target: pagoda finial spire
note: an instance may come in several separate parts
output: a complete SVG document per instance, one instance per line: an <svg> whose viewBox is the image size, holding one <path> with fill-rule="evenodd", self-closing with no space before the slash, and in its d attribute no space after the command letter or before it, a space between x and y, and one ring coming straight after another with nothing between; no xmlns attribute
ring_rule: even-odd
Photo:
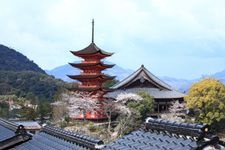
<svg viewBox="0 0 225 150"><path fill-rule="evenodd" d="M92 19L92 43L94 43L94 19Z"/></svg>

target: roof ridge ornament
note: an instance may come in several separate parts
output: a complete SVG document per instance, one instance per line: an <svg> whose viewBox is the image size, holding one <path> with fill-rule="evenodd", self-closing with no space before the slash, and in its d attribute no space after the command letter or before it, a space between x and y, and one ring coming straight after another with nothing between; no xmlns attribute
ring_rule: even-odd
<svg viewBox="0 0 225 150"><path fill-rule="evenodd" d="M71 142L75 143L81 146L96 150L100 149L104 147L104 142L101 140L97 138L91 137L87 135L76 132L67 131L61 128L51 126L47 125L41 130L46 133L57 137L65 140Z"/></svg>
<svg viewBox="0 0 225 150"><path fill-rule="evenodd" d="M92 19L92 43L94 43L94 19Z"/></svg>
<svg viewBox="0 0 225 150"><path fill-rule="evenodd" d="M151 129L152 130L162 132L162 131L166 132L165 131L171 134L187 136L196 137L197 141L199 141L201 140L210 133L209 128L210 130L210 126L206 124L200 124L184 123L173 121L166 120L160 119L156 119L149 117L146 119L145 126L147 130Z"/></svg>

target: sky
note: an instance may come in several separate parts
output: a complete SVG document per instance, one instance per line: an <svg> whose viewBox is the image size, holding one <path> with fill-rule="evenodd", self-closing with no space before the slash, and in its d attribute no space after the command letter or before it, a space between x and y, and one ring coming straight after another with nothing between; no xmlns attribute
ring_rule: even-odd
<svg viewBox="0 0 225 150"><path fill-rule="evenodd" d="M95 23L95 42L97 46L106 51L110 52L114 52L114 55L106 60L125 68L135 70L139 68L142 64L153 73L158 76L166 76L178 78L191 79L197 78L203 75L209 75L225 69L225 0L35 0L0 0L0 44L13 48L25 55L39 65L42 69L49 70L66 63L81 60L71 54L69 51L83 49L91 43L91 22L94 17Z"/></svg>

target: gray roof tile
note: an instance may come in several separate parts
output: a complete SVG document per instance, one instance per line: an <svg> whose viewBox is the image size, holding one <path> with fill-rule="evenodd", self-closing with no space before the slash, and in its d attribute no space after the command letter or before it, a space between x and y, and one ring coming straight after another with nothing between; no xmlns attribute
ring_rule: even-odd
<svg viewBox="0 0 225 150"><path fill-rule="evenodd" d="M1 125L0 126L0 141L2 141L14 136L15 134L15 132Z"/></svg>
<svg viewBox="0 0 225 150"><path fill-rule="evenodd" d="M160 89L164 89L171 90L172 88L172 87L161 80L154 75L144 67L144 65L141 66L141 67L129 76L117 84L112 87L112 89L119 89L129 86L128 82L129 83L131 83L139 79L139 81L142 77L145 81L146 80L151 83L157 85L155 86L162 88Z"/></svg>
<svg viewBox="0 0 225 150"><path fill-rule="evenodd" d="M114 142L113 142L106 146L105 150L111 150L120 148L124 149L126 148L135 149L139 148L143 150L158 149L190 149L189 145L191 145L196 148L196 141L186 140L182 138L178 138L170 137L169 136L165 134L166 135L161 134L157 134L153 132L137 131L135 131L130 134Z"/></svg>
<svg viewBox="0 0 225 150"><path fill-rule="evenodd" d="M127 149L131 150L135 149L144 150L185 150L200 149L204 149L205 147L212 146L212 145L217 146L218 141L218 137L208 136L208 130L204 130L209 127L206 125L199 125L187 123L178 123L156 119L148 118L145 123L146 125L144 131L143 129L136 131L132 132L129 134L113 142L108 144L104 149L107 150L112 150ZM194 130L199 130L200 135L186 132L187 131L192 131L190 130L196 131ZM175 131L174 129L175 125L177 127ZM185 129L185 132L181 131ZM197 136L199 138L193 138Z"/></svg>
<svg viewBox="0 0 225 150"><path fill-rule="evenodd" d="M52 150L81 150L98 149L97 146L104 146L102 141L88 136L76 133L63 130L64 129L49 126L45 126L39 133L32 135L32 138L27 141L24 141L18 145L14 146L15 145L9 145L11 149L16 150L27 150L25 149L32 150L47 150L45 149ZM12 137L15 137L16 135L15 131L13 130L16 125L8 121L1 119L0 120L0 142L4 141Z"/></svg>
<svg viewBox="0 0 225 150"><path fill-rule="evenodd" d="M107 94L106 95L107 97L116 98L117 96L118 95L122 93L136 93L144 91L148 93L156 99L167 99L178 98L182 98L186 96L186 95L175 90L161 90L157 88L150 88L142 87L144 88L138 87L140 88L136 87L138 88L134 88L120 89L116 90L112 92L110 92Z"/></svg>

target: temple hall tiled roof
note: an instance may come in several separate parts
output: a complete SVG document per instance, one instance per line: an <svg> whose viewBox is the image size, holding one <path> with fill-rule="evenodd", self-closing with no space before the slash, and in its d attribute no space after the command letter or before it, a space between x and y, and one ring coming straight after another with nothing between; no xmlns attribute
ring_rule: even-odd
<svg viewBox="0 0 225 150"><path fill-rule="evenodd" d="M140 88L136 87L138 88L130 88L122 90L123 89L119 90L121 89L117 90L115 90L107 94L106 97L110 97L115 99L117 96L118 95L122 93L136 93L144 91L148 93L156 99L173 99L186 97L184 96L186 95L175 90L161 90L157 88L150 88L142 87L144 88L138 87Z"/></svg>
<svg viewBox="0 0 225 150"><path fill-rule="evenodd" d="M173 90L172 89L172 87L161 80L154 75L145 68L143 64L141 67L132 74L117 84L112 87L114 89L122 89L128 87L129 87L129 85L138 80L143 80L143 82L147 80L147 81L152 83L153 84L157 87L161 89Z"/></svg>
<svg viewBox="0 0 225 150"><path fill-rule="evenodd" d="M117 95L121 93L137 93L141 91L144 91L148 93L156 99L171 99L182 98L186 96L185 94L181 93L173 88L169 85L164 82L158 78L150 72L142 65L139 69L129 76L117 84L112 87L113 90L114 91L107 94L106 97L116 98Z"/></svg>

